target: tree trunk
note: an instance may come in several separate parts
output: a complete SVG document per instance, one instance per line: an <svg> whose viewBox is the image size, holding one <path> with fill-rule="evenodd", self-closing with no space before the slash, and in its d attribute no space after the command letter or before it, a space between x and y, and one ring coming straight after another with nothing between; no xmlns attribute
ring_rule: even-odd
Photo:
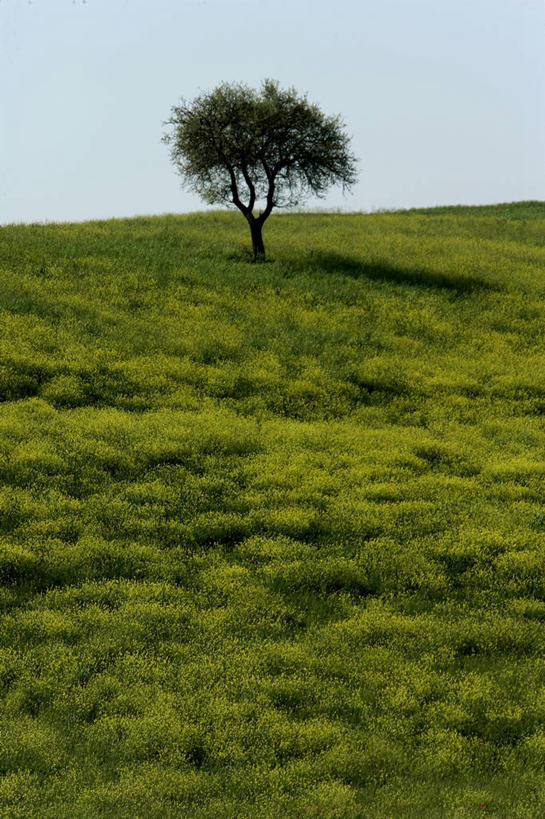
<svg viewBox="0 0 545 819"><path fill-rule="evenodd" d="M262 222L252 217L249 221L252 241L253 253L253 258L254 262L260 262L265 260L265 250L262 235Z"/></svg>

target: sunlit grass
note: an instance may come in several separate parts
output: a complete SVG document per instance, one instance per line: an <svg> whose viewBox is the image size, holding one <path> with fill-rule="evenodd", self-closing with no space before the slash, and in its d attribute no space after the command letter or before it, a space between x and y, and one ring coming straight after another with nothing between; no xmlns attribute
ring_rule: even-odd
<svg viewBox="0 0 545 819"><path fill-rule="evenodd" d="M317 817L542 816L545 793L545 204L517 203L503 206L366 215L296 214L271 217L264 231L269 263L249 265L247 228L237 214L214 213L60 225L0 227L0 688L0 814L12 817Z"/></svg>

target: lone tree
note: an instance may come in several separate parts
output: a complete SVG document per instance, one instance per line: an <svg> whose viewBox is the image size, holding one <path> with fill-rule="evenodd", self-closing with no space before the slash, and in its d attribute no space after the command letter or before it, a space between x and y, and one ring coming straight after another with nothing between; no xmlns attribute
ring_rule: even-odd
<svg viewBox="0 0 545 819"><path fill-rule="evenodd" d="M345 191L356 182L356 159L349 149L349 139L339 116L329 117L293 89L281 90L276 81L265 80L258 91L241 84L222 84L209 93L203 93L189 103L183 100L181 104L172 108L170 119L164 124L172 127L162 140L170 146L171 159L187 186L193 189L207 202L234 205L242 212L250 227L254 261L265 260L265 251L262 235L263 224L275 207L297 206L310 193L322 198L331 185L340 183ZM258 201L264 204L257 216L254 210Z"/></svg>

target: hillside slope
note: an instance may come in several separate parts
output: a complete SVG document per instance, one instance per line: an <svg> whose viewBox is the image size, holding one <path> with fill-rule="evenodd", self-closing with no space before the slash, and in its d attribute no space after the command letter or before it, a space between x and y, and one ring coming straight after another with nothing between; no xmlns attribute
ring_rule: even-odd
<svg viewBox="0 0 545 819"><path fill-rule="evenodd" d="M298 214L272 216L264 232L270 263L248 265L246 227L238 214L218 213L0 228L0 813L10 817L325 817L542 816L545 788L545 207L542 202L488 208L362 215Z"/></svg>

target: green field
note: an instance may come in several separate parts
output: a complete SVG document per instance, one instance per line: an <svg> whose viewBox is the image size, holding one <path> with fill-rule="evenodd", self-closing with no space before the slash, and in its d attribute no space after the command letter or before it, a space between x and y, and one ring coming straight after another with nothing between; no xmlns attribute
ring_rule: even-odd
<svg viewBox="0 0 545 819"><path fill-rule="evenodd" d="M249 265L249 232L239 214L220 212L69 224L0 227L0 817L224 818L229 817L543 817L545 808L545 202L478 208L449 208L377 214L280 214L268 220L264 236L270 262Z"/></svg>

